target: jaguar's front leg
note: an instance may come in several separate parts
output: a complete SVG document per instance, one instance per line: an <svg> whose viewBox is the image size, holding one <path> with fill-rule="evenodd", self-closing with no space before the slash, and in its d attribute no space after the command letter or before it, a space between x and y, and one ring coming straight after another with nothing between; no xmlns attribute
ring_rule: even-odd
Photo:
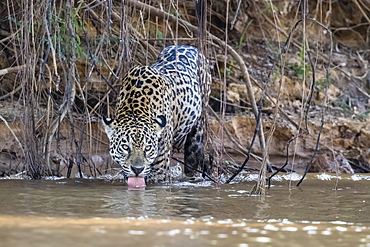
<svg viewBox="0 0 370 247"><path fill-rule="evenodd" d="M194 171L200 169L204 172L209 173L209 167L205 167L204 158L204 144L203 121L199 120L197 124L192 128L191 132L187 135L185 145L184 156L185 164L184 171L187 176L194 176Z"/></svg>

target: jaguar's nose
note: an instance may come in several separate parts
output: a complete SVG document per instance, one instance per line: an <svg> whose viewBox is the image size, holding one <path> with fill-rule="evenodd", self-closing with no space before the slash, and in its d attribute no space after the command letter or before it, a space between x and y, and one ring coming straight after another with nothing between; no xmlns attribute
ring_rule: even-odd
<svg viewBox="0 0 370 247"><path fill-rule="evenodd" d="M131 166L131 169L135 174L137 176L144 170L144 166Z"/></svg>

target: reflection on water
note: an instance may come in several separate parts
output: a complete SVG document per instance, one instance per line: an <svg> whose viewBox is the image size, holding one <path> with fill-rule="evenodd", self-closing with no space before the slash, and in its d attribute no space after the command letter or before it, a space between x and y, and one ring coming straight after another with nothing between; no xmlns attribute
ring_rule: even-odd
<svg viewBox="0 0 370 247"><path fill-rule="evenodd" d="M79 243L79 246L108 246L115 245L121 241L127 246L185 246L193 245L200 246L224 245L237 246L256 246L263 244L274 246L306 246L310 244L317 246L339 245L348 246L370 246L370 198L368 177L341 176L339 180L326 175L315 176L311 174L299 188L290 185L290 180L273 181L273 187L267 192L267 196L263 202L257 197L248 195L255 181L247 181L237 184L216 186L210 183L178 183L171 185L149 185L144 191L128 190L124 184L107 182L102 180L74 180L70 179L50 181L0 180L0 232L1 246L29 246L33 243L38 246L63 246Z"/></svg>
<svg viewBox="0 0 370 247"><path fill-rule="evenodd" d="M360 226L338 222L293 223L287 220L243 221L221 220L214 222L164 220L142 219L129 219L95 218L83 219L32 217L8 217L0 217L1 230L0 235L2 241L0 246L136 246L174 246L178 247L199 246L313 246L368 246L370 239L370 227Z"/></svg>

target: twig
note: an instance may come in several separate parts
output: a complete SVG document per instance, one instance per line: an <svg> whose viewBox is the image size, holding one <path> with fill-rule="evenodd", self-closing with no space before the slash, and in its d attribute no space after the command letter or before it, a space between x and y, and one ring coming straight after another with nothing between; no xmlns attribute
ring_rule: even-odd
<svg viewBox="0 0 370 247"><path fill-rule="evenodd" d="M52 122L45 136L44 143L44 151L45 161L48 169L50 169L50 152L52 140L61 123L66 115L73 105L76 93L76 87L75 83L76 77L75 69L76 63L76 58L75 54L76 48L75 39L71 38L72 54L69 63L71 65L68 76L66 79L65 91L63 101L59 108L59 114ZM72 38L76 36L73 30L72 24L70 19L67 20L68 30ZM55 70L57 69L55 51L52 46L53 61ZM65 7L70 11L71 7L69 1ZM56 70L55 75L59 76ZM46 27L46 32L50 32L49 31ZM79 166L79 162L77 165Z"/></svg>
<svg viewBox="0 0 370 247"><path fill-rule="evenodd" d="M263 94L267 97L262 99L267 99L272 105L276 105L273 107L276 107L283 118L284 118L291 123L294 127L298 129L299 127L299 125L291 119L290 118L284 111L281 107L277 105L272 96L267 92L264 93L266 94ZM242 109L251 109L251 107L247 107L234 104L228 102L225 104L229 105ZM253 83L262 90L263 90L263 86L256 80L252 77L251 78ZM231 79L237 83L241 83L238 79L234 78ZM212 96L210 97L217 101L222 101ZM273 71L275 67L273 67L270 72L269 77L271 76L271 72ZM262 112L263 112L267 109L263 107ZM239 69L240 70L236 65L235 68Z"/></svg>
<svg viewBox="0 0 370 247"><path fill-rule="evenodd" d="M16 67L11 67L3 69L0 70L0 76L5 75L9 73L16 72L24 69L28 66L25 64L24 65L14 66Z"/></svg>
<svg viewBox="0 0 370 247"><path fill-rule="evenodd" d="M324 106L322 109L322 113L321 124L319 128L319 133L317 137L316 146L313 154L310 161L306 167L305 172L301 179L298 183L297 186L301 184L307 173L309 169L312 164L317 153L322 130L325 120L324 111L326 107L327 97L327 91L329 86L330 68L333 44L331 31L323 24L312 18L305 18L297 21L291 31L284 45L281 53L278 60L279 61L281 60L281 56L286 53L288 43L289 43L293 33L300 23L304 20L308 20L312 21L316 23L325 29L326 29L329 34L330 38L330 48L328 61L326 69L326 86L325 91ZM315 81L315 69L308 49L307 53L309 58L313 76L312 77L312 82L309 95L305 105L304 115L305 121L305 129L300 133L294 136L287 142L286 153L287 156L285 164L277 171L268 178L269 185L271 180L271 179L287 165L289 161L289 147L291 142L303 135L309 134L308 123L308 113L313 95L314 91ZM269 74L268 79L276 66L276 62Z"/></svg>
<svg viewBox="0 0 370 247"><path fill-rule="evenodd" d="M315 19L311 18L307 18L307 20L310 20L321 26L322 28L326 29L329 34L330 38L330 47L328 61L326 69L326 76L325 93L325 97L324 97L322 110L321 117L321 124L319 128L319 132L317 138L315 149L310 161L306 167L304 174L300 180L297 184L297 187L302 183L312 164L316 155L317 155L319 147L319 143L321 135L325 121L325 110L327 106L328 92L328 90L330 82L330 69L332 53L333 43L332 37L332 33L328 27L327 27L323 24ZM310 66L313 66L312 62ZM313 84L315 84L315 81L313 81Z"/></svg>
<svg viewBox="0 0 370 247"><path fill-rule="evenodd" d="M267 148L261 151L266 152L263 155L263 159L260 171L259 171L257 183L253 187L250 192L250 194L261 195L263 199L265 195L266 179L266 174L269 167L269 172L271 169L271 163L270 165L268 158L267 160L268 154L267 155L268 150L267 149L272 138L272 136L274 132L276 124L276 119L278 108L275 108L275 116L273 124L269 135L267 138ZM266 93L267 87L270 81L266 81L263 88L262 89L261 96L259 102L259 117L256 121L260 121L262 108L263 104L263 100ZM278 96L276 104L277 105L278 105L279 99L279 94Z"/></svg>
<svg viewBox="0 0 370 247"><path fill-rule="evenodd" d="M290 145L293 141L297 139L301 136L308 133L306 133L305 131L294 136L287 141L286 148L286 160L283 166L282 166L276 171L271 175L269 177L267 180L268 182L268 188L270 188L271 184L271 182L272 178L284 169L289 163L289 149Z"/></svg>
<svg viewBox="0 0 370 247"><path fill-rule="evenodd" d="M225 116L226 111L227 93L227 68L228 50L224 48L223 69L223 77L222 84L220 90L224 92L222 95L222 98L220 106L221 120L219 122L222 128L221 127L220 136L221 141L220 144L220 150L224 150L224 136ZM227 44L228 40L228 25L229 17L230 1L228 0L226 2L226 14L225 18L226 20L225 24L226 28L224 34L225 32L225 44ZM219 160L222 165L223 152L220 152L219 159Z"/></svg>
<svg viewBox="0 0 370 247"><path fill-rule="evenodd" d="M6 99L8 97L13 95L19 91L21 88L22 90L22 84L19 85L19 86L10 92L2 96L0 96L0 100Z"/></svg>
<svg viewBox="0 0 370 247"><path fill-rule="evenodd" d="M357 0L353 0L353 1L359 9L362 14L366 19L368 23L366 24L370 23L370 19L368 15L369 14L366 14L362 7L360 5Z"/></svg>
<svg viewBox="0 0 370 247"><path fill-rule="evenodd" d="M25 155L25 153L22 145L18 138L15 134L13 130L10 127L8 123L5 118L1 115L0 116L0 120L2 120L5 124L6 126L9 130L18 144L20 148L22 151L23 155Z"/></svg>
<svg viewBox="0 0 370 247"><path fill-rule="evenodd" d="M251 154L251 150L255 140L257 132L258 132L258 128L256 127L251 141L249 149L245 149L236 139L228 130L225 126L222 126L225 132L229 138L231 142L233 142L239 149L239 150L247 156L243 163L242 164L233 174L225 183L227 184L231 182L245 167L250 158L251 157L252 157L259 161L263 160L264 159L252 153ZM214 115L219 122L221 122L221 120L217 114L215 113L211 107L209 107L209 111ZM258 126L257 121L256 119L256 126ZM260 116L257 118L260 119Z"/></svg>
<svg viewBox="0 0 370 247"><path fill-rule="evenodd" d="M101 72L96 63L96 59L93 57L95 57L91 51L90 44L88 37L88 35L85 27L83 27L84 37L85 35L85 40L87 45L87 49L89 56L89 58L93 68L103 80L116 95L118 95L118 92L113 86L105 77ZM102 3L101 1L100 3L92 7L90 7L84 10L84 13L82 17L82 21L85 22L85 16L88 10L88 13L89 11L91 17L92 17L97 21L99 21L103 26L104 22L104 21L99 18L99 16L91 9ZM89 74L91 73L91 69L89 67ZM117 31L116 35L120 34Z"/></svg>
<svg viewBox="0 0 370 247"><path fill-rule="evenodd" d="M234 26L236 22L237 18L240 8L242 0L239 0L238 3L237 9L233 19L231 23L230 30L233 30Z"/></svg>
<svg viewBox="0 0 370 247"><path fill-rule="evenodd" d="M232 143L236 145L239 150L239 152L243 154L243 155L247 155L249 151L247 150L249 149L244 148L241 144L230 132L226 127L227 126L223 126L225 132ZM219 116L214 111L211 107L208 107L209 112L215 117L218 122L222 121L221 120ZM258 161L260 161L263 159L256 154L250 153L250 157L251 156Z"/></svg>
<svg viewBox="0 0 370 247"><path fill-rule="evenodd" d="M247 156L243 163L239 168L226 182L226 184L230 183L244 168L249 160L251 155L251 150L255 140L258 129L258 123L257 121L256 126L252 139L250 143L250 146L248 151ZM261 168L262 169L263 169L262 165ZM266 178L261 178L264 179Z"/></svg>
<svg viewBox="0 0 370 247"><path fill-rule="evenodd" d="M0 43L4 44L4 42L15 37L15 35L19 32L17 31L16 33L12 33L12 34L0 40ZM2 29L0 32L1 35L7 35L10 33L4 32Z"/></svg>

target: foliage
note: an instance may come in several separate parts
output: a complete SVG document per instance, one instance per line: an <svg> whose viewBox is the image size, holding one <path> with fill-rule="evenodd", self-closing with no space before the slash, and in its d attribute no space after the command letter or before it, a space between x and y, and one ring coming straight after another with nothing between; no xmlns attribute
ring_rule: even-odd
<svg viewBox="0 0 370 247"><path fill-rule="evenodd" d="M241 52L242 50L242 49L244 42L245 38L246 40L251 36L247 36L247 33L248 29L253 22L253 20L249 21L248 23L245 27L239 39L238 47L238 51Z"/></svg>
<svg viewBox="0 0 370 247"><path fill-rule="evenodd" d="M357 114L357 119L362 122L363 122L367 121L367 117L368 118L370 114L370 110L367 110L363 112L358 115Z"/></svg>
<svg viewBox="0 0 370 247"><path fill-rule="evenodd" d="M306 80L309 72L311 71L311 66L307 64L307 62L305 58L306 50L306 46L304 45L303 44L300 50L298 64L293 65L293 67L294 75L302 80Z"/></svg>

